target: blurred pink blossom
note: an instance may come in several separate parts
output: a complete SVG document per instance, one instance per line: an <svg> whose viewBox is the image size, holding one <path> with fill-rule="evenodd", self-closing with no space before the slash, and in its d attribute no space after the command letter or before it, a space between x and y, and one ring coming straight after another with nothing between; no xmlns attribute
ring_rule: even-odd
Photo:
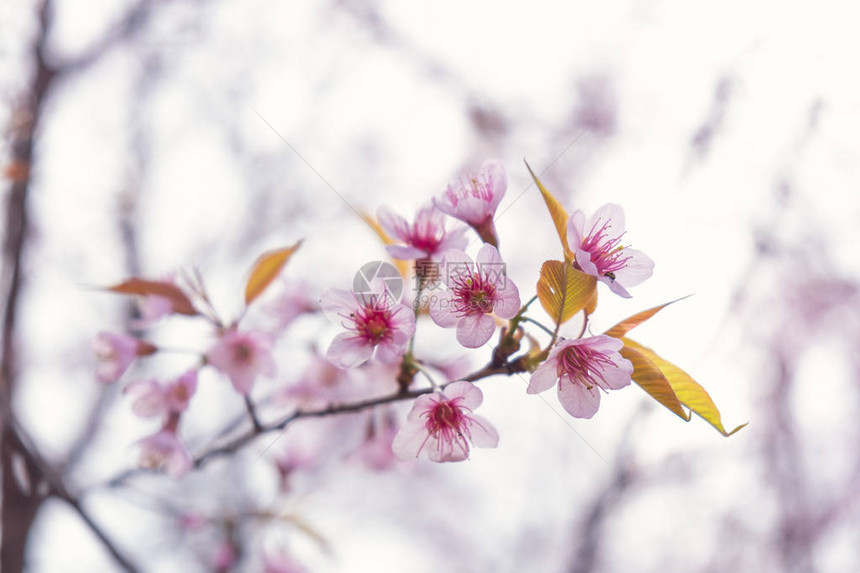
<svg viewBox="0 0 860 573"><path fill-rule="evenodd" d="M164 469L169 476L176 479L188 472L192 466L192 459L189 453L172 428L166 427L158 432L139 441L141 448L140 459L139 463L141 467L156 469Z"/></svg>
<svg viewBox="0 0 860 573"><path fill-rule="evenodd" d="M116 382L125 372L137 357L152 354L157 349L149 343L128 335L108 332L99 332L93 342L93 347L99 363L96 369L96 378L103 383Z"/></svg>
<svg viewBox="0 0 860 573"><path fill-rule="evenodd" d="M236 549L231 539L222 539L217 545L212 557L212 565L215 570L220 573L229 571L234 565L237 559Z"/></svg>
<svg viewBox="0 0 860 573"><path fill-rule="evenodd" d="M625 219L622 207L614 204L607 204L598 209L586 223L585 215L580 209L574 212L568 222L567 236L569 247L574 252L577 266L588 274L607 284L614 293L626 298L630 298L627 287L636 286L651 276L655 263L641 251L620 245L625 231Z"/></svg>
<svg viewBox="0 0 860 573"><path fill-rule="evenodd" d="M422 452L426 452L430 460L438 462L461 461L468 458L470 443L477 447L497 448L499 437L496 429L484 418L472 412L482 403L483 397L481 391L471 383L462 381L453 383L444 390L420 396L416 399L404 425L393 441L392 448L395 455L402 460L418 457Z"/></svg>
<svg viewBox="0 0 860 573"><path fill-rule="evenodd" d="M504 264L496 248L489 244L484 244L477 255L476 264L466 253L453 251L446 254L443 260L443 278L449 288L430 300L430 316L437 325L447 328L457 327L457 341L466 348L478 348L490 339L496 326L491 313L505 319L513 318L520 310L520 299L518 290L512 280L506 276Z"/></svg>
<svg viewBox="0 0 860 573"><path fill-rule="evenodd" d="M565 340L557 344L546 360L532 373L527 391L531 394L539 393L549 389L558 382L558 395L560 403L568 413L577 418L590 418L598 411L600 400L600 389L607 391L620 389L630 384L633 367L632 363L618 354L623 346L622 341L606 335L600 335L595 337Z"/></svg>
<svg viewBox="0 0 860 573"><path fill-rule="evenodd" d="M336 319L347 331L336 336L329 348L326 355L331 362L341 368L351 368L369 360L375 355L382 363L391 364L397 362L405 351L409 340L415 332L415 316L412 309L398 302L394 302L387 291L377 295L362 295L360 300L354 293L338 289L327 289L320 298L320 306L329 316Z"/></svg>
<svg viewBox="0 0 860 573"><path fill-rule="evenodd" d="M206 354L206 362L222 373L229 377L236 391L244 395L249 394L258 375L263 375L271 378L275 376L277 371L274 359L272 355L273 339L269 334L257 331L239 331L235 329L230 329L222 335L217 342Z"/></svg>
<svg viewBox="0 0 860 573"><path fill-rule="evenodd" d="M187 409L189 403L197 388L197 369L192 369L175 380L164 385L156 380L139 380L131 383L123 390L123 394L130 394L134 399L132 409L135 414L142 417L160 416L172 413L178 414Z"/></svg>
<svg viewBox="0 0 860 573"><path fill-rule="evenodd" d="M316 311L316 305L310 294L310 290L307 284L301 281L292 281L282 280L278 294L266 306L266 314L274 321L273 334L278 335L288 328L300 315Z"/></svg>
<svg viewBox="0 0 860 573"><path fill-rule="evenodd" d="M377 471L383 471L391 468L395 463L397 459L392 450L392 443L399 430L397 423L390 411L381 412L373 412L368 422L366 439L353 454L351 457L361 462L366 466Z"/></svg>
<svg viewBox="0 0 860 573"><path fill-rule="evenodd" d="M461 250L468 244L464 235L465 228L450 230L445 230L445 218L443 212L432 206L425 206L416 212L414 222L410 224L406 219L385 207L381 207L378 211L379 222L385 231L394 238L406 243L406 245L390 245L385 248L392 257L403 260L422 259L441 260L441 254L448 250L454 249Z"/></svg>
<svg viewBox="0 0 860 573"><path fill-rule="evenodd" d="M281 550L264 553L264 573L306 573L307 569L300 564L289 555Z"/></svg>

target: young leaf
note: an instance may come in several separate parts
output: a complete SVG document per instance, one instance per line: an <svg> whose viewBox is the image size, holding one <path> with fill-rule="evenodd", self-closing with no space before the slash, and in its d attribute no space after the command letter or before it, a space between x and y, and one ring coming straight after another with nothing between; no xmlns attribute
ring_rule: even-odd
<svg viewBox="0 0 860 573"><path fill-rule="evenodd" d="M630 347L626 346L621 349L620 354L625 358L631 361L634 367L632 379L652 397L674 413L686 421L690 420L691 415L685 411L675 392L664 375L652 361L640 352Z"/></svg>
<svg viewBox="0 0 860 573"><path fill-rule="evenodd" d="M669 305L684 299L690 295L671 301L659 306L651 308L631 316L607 330L604 334L618 338L625 336L631 330L649 319L662 309Z"/></svg>
<svg viewBox="0 0 860 573"><path fill-rule="evenodd" d="M256 261L253 266L245 288L245 304L249 304L259 296L279 274L288 260L300 246L303 241L300 241L289 247L269 251L260 256Z"/></svg>
<svg viewBox="0 0 860 573"><path fill-rule="evenodd" d="M596 289L596 278L573 268L572 263L554 260L544 261L541 270L540 277L536 288L538 297L544 309L559 324L564 323L589 304Z"/></svg>
<svg viewBox="0 0 860 573"><path fill-rule="evenodd" d="M725 436L730 436L748 424L742 424L728 432L723 427L720 413L707 391L685 372L676 366L661 358L653 351L627 338L622 338L626 349L634 350L650 360L662 373L671 386L681 403L686 406L713 426Z"/></svg>
<svg viewBox="0 0 860 573"><path fill-rule="evenodd" d="M533 171L527 162L524 160L527 168L534 181L541 193L549 211L562 245L566 261L574 261L574 256L567 243L567 226L569 217L563 206L559 202L545 187Z"/></svg>
<svg viewBox="0 0 860 573"><path fill-rule="evenodd" d="M197 315L198 312L184 292L177 286L171 282L147 280L133 277L113 286L107 287L107 290L117 293L122 294L145 296L158 296L166 298L172 303L172 312L185 315L192 316Z"/></svg>

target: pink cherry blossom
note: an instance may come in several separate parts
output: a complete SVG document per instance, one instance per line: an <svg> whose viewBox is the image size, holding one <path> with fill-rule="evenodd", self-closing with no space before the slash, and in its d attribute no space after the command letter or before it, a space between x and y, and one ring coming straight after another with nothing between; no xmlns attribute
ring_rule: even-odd
<svg viewBox="0 0 860 573"><path fill-rule="evenodd" d="M153 469L164 469L170 477L177 479L189 471L192 466L192 458L187 450L176 434L175 429L166 427L156 433L143 439L138 443L141 447L140 466Z"/></svg>
<svg viewBox="0 0 860 573"><path fill-rule="evenodd" d="M385 248L392 257L403 260L424 259L439 260L445 251L453 249L463 250L467 244L463 228L446 231L444 213L432 206L425 206L417 211L414 222L410 224L406 219L385 207L378 209L378 217L381 225L386 232L393 237L405 243L405 245L390 245Z"/></svg>
<svg viewBox="0 0 860 573"><path fill-rule="evenodd" d="M360 298L351 292L338 289L329 289L322 294L320 305L324 312L348 331L335 337L326 354L328 360L340 368L351 368L369 360L375 355L384 364L392 364L398 361L405 351L407 345L415 330L415 317L412 309L398 302L394 302L388 291L375 295L362 294Z"/></svg>
<svg viewBox="0 0 860 573"><path fill-rule="evenodd" d="M490 339L496 327L491 312L504 319L514 318L520 308L520 299L518 290L512 280L506 276L505 266L496 248L489 244L484 244L477 255L476 264L465 253L452 251L445 255L442 265L442 276L449 289L430 299L430 316L436 324L445 328L457 327L457 340L467 348L478 348Z"/></svg>
<svg viewBox="0 0 860 573"><path fill-rule="evenodd" d="M222 335L217 342L206 354L206 361L222 373L228 376L237 392L244 395L249 394L258 375L263 375L271 378L276 375L276 366L272 354L273 339L269 334L257 331L239 331L235 329L230 329Z"/></svg>
<svg viewBox="0 0 860 573"><path fill-rule="evenodd" d="M105 332L99 332L92 343L99 362L96 371L96 378L103 383L116 382L125 372L137 357L154 353L156 348L151 344L128 335Z"/></svg>
<svg viewBox="0 0 860 573"><path fill-rule="evenodd" d="M473 227L485 242L497 244L493 218L500 202L504 196L507 185L507 177L503 164L496 160L485 160L479 169L465 174L451 183L440 197L433 199L433 205L443 212L467 223Z"/></svg>
<svg viewBox="0 0 860 573"><path fill-rule="evenodd" d="M212 557L212 565L217 573L227 573L235 565L237 558L237 553L234 542L230 539L222 539L216 547Z"/></svg>
<svg viewBox="0 0 860 573"><path fill-rule="evenodd" d="M134 396L132 409L135 414L142 417L162 416L169 414L178 414L186 410L191 398L196 391L197 383L197 370L190 370L175 380L164 385L156 380L141 380L130 383L122 392Z"/></svg>
<svg viewBox="0 0 860 573"><path fill-rule="evenodd" d="M369 468L378 471L383 471L391 468L396 462L396 458L392 450L392 443L399 430L397 422L389 409L381 412L377 409L377 411L372 412L366 427L365 441L361 444L351 457L359 461Z"/></svg>
<svg viewBox="0 0 860 573"><path fill-rule="evenodd" d="M630 384L633 367L632 363L621 356L619 352L624 345L621 340L605 335L600 335L595 337L564 340L556 345L546 360L532 373L527 391L531 394L539 393L549 389L558 382L558 395L561 404L568 413L577 418L590 418L598 411L600 400L600 389L607 391L620 389Z"/></svg>
<svg viewBox="0 0 860 573"><path fill-rule="evenodd" d="M648 256L638 250L627 247L621 244L625 231L625 220L623 210L619 205L607 204L597 210L587 222L583 212L577 209L568 220L567 236L569 247L574 253L577 266L586 273L607 284L614 293L626 298L631 298L626 288L637 285L650 277L653 271L654 263Z"/></svg>
<svg viewBox="0 0 860 573"><path fill-rule="evenodd" d="M272 552L268 552L264 554L264 573L306 573L307 569L282 550L277 550Z"/></svg>
<svg viewBox="0 0 860 573"><path fill-rule="evenodd" d="M443 390L418 397L407 417L406 422L393 441L392 448L396 456L402 460L418 457L422 452L426 452L430 460L438 462L461 461L468 458L470 444L476 447L497 448L499 437L497 431L487 420L472 412L482 403L483 397L481 391L471 383L462 381L452 384Z"/></svg>
<svg viewBox="0 0 860 573"><path fill-rule="evenodd" d="M309 296L310 289L305 282L282 279L278 294L265 307L266 315L270 317L273 324L271 330L276 336L282 333L302 314L314 312L316 308L315 301Z"/></svg>

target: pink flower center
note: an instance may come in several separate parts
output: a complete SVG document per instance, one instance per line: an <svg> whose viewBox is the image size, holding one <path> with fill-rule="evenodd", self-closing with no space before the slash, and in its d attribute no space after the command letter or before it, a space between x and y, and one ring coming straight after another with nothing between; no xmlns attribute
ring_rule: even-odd
<svg viewBox="0 0 860 573"><path fill-rule="evenodd" d="M354 323L352 328L356 331L358 336L373 345L376 345L391 337L393 315L401 309L396 309L393 314L389 308L382 306L366 306L360 308L355 312L350 314L348 319Z"/></svg>
<svg viewBox="0 0 860 573"><path fill-rule="evenodd" d="M462 316L485 314L493 312L496 295L496 286L480 273L474 275L470 270L465 274L459 275L454 278L450 287L454 294L452 301L455 307L455 311Z"/></svg>
<svg viewBox="0 0 860 573"><path fill-rule="evenodd" d="M610 239L607 232L611 225L609 219L601 223L599 219L582 242L581 248L590 254L591 261L597 268L599 274L614 279L614 273L623 268L631 257L623 254L624 247L620 245L624 233L614 238Z"/></svg>
<svg viewBox="0 0 860 573"><path fill-rule="evenodd" d="M583 344L568 346L561 351L558 357L558 376L568 375L572 380L582 382L588 390L604 381L603 372L605 368L614 366L615 364L608 355Z"/></svg>
<svg viewBox="0 0 860 573"><path fill-rule="evenodd" d="M464 413L461 407L456 404L460 400L456 398L453 400L444 400L440 402L431 410L425 413L427 417L426 430L431 437L450 443L464 440L464 432L468 435L468 430L467 417Z"/></svg>
<svg viewBox="0 0 860 573"><path fill-rule="evenodd" d="M246 341L240 341L233 346L233 354L235 362L243 364L251 363L253 357L254 351L251 345Z"/></svg>

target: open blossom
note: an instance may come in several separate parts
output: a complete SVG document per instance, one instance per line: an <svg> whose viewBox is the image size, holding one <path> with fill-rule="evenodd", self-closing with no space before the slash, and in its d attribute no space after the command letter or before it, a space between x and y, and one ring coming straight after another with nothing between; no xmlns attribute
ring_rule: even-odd
<svg viewBox="0 0 860 573"><path fill-rule="evenodd" d="M128 335L105 332L99 332L92 343L99 362L96 371L96 376L99 381L105 383L115 382L123 375L137 357L152 354L157 349L151 344Z"/></svg>
<svg viewBox="0 0 860 573"><path fill-rule="evenodd" d="M276 365L271 353L273 342L272 337L266 333L255 331L239 331L235 329L230 329L220 337L218 341L206 354L207 363L229 377L236 391L244 395L249 394L258 375L264 375L270 378L276 376Z"/></svg>
<svg viewBox="0 0 860 573"><path fill-rule="evenodd" d="M164 469L169 476L175 479L180 477L189 471L192 466L192 458L187 450L176 434L174 429L166 427L157 433L142 439L139 443L141 447L140 466L153 469Z"/></svg>
<svg viewBox="0 0 860 573"><path fill-rule="evenodd" d="M375 355L384 364L392 364L398 361L405 351L409 340L415 332L415 317L412 309L394 300L386 289L382 294L370 295L363 294L360 298L351 292L339 289L327 289L320 298L320 305L324 312L348 331L335 337L326 354L327 359L340 368L351 368L369 360Z"/></svg>
<svg viewBox="0 0 860 573"><path fill-rule="evenodd" d="M586 273L607 284L614 293L626 298L630 298L627 287L636 286L651 276L655 264L648 256L638 250L627 247L621 244L625 231L625 220L623 210L619 205L607 204L597 210L586 223L585 213L577 209L568 220L567 237L568 243L575 256L577 266Z"/></svg>
<svg viewBox="0 0 860 573"><path fill-rule="evenodd" d="M381 207L378 211L379 222L385 231L393 237L405 243L405 245L390 245L385 248L392 257L403 260L424 259L438 260L445 251L453 249L463 250L467 244L463 228L446 231L444 213L432 206L425 206L417 211L414 222L410 223L404 218L385 207Z"/></svg>
<svg viewBox="0 0 860 573"><path fill-rule="evenodd" d="M449 288L430 301L430 316L436 324L445 328L457 327L457 339L464 347L477 348L486 343L495 331L495 322L491 312L504 319L512 319L520 310L520 299L518 289L506 274L504 265L496 248L489 244L484 244L477 255L475 264L464 252L450 252L445 255L442 266L443 279Z"/></svg>
<svg viewBox="0 0 860 573"><path fill-rule="evenodd" d="M458 179L450 183L444 193L439 197L433 199L433 205L443 212L467 223L473 227L486 243L497 244L493 218L506 190L507 178L504 166L498 160L485 160L478 170L464 174Z"/></svg>
<svg viewBox="0 0 860 573"><path fill-rule="evenodd" d="M404 425L393 441L392 450L399 459L404 460L418 457L422 452L426 452L430 460L438 462L461 461L468 458L470 443L476 447L497 448L499 437L497 431L487 420L472 412L482 403L483 397L480 389L468 382L461 381L452 384L442 391L420 396L416 399Z"/></svg>
<svg viewBox="0 0 860 573"><path fill-rule="evenodd" d="M186 410L191 398L196 391L197 383L197 370L190 370L175 380L164 385L156 380L141 380L130 383L122 392L134 396L132 409L135 414L142 417L162 416L169 414L178 414Z"/></svg>
<svg viewBox="0 0 860 573"><path fill-rule="evenodd" d="M558 394L560 403L568 413L577 418L590 418L598 411L600 400L600 390L620 389L630 384L633 367L632 363L621 356L619 352L624 345L621 340L605 335L600 335L595 337L565 340L559 343L550 353L547 359L532 373L527 391L531 394L542 392L550 388L558 382Z"/></svg>

